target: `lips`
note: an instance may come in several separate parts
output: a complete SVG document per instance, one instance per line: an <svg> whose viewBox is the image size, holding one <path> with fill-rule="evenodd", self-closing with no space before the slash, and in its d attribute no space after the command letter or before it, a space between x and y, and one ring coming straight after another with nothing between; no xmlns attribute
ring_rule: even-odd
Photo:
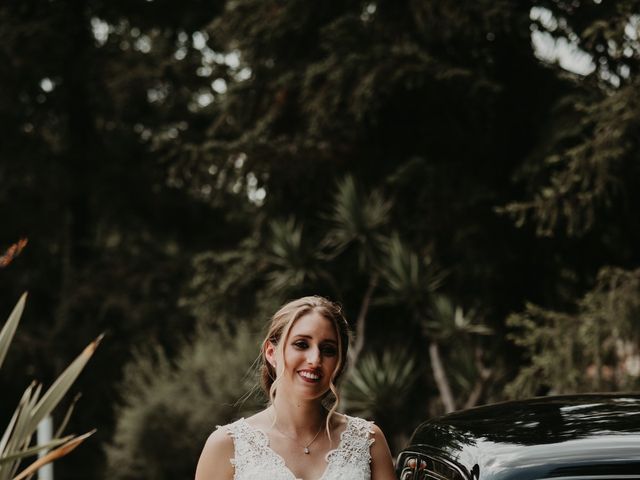
<svg viewBox="0 0 640 480"><path fill-rule="evenodd" d="M297 372L300 377L305 381L310 383L314 383L319 381L320 380L322 375L318 371L308 370L301 370Z"/></svg>

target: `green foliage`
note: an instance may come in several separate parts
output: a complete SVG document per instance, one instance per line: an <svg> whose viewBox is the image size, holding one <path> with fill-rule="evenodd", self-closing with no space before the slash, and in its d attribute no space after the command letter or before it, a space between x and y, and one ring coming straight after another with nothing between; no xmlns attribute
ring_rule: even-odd
<svg viewBox="0 0 640 480"><path fill-rule="evenodd" d="M196 133L199 113L189 110L203 87L208 89L212 80L194 73L205 55L191 44L191 33L204 26L221 10L222 2L185 1L180 12L163 2L94 1L90 2L36 0L29 4L0 4L0 22L16 27L0 31L0 57L7 68L0 80L0 126L6 138L0 144L0 215L3 221L0 244L23 232L29 232L32 247L14 276L0 278L0 290L15 298L28 284L34 316L21 326L10 361L2 368L5 376L0 397L0 417L14 413L9 402L23 391L22 374L24 367L48 384L63 367L70 352L78 350L98 331L107 331L111 340L102 346L109 361L98 360L91 369L99 383L81 379L84 403L70 421L70 429L93 424L108 438L114 423L111 402L130 348L154 337L170 348L177 332L191 331L194 320L178 304L192 257L204 247L236 245L243 222L227 212L216 212L207 197L194 198L168 181L171 164L160 160L163 144L184 128ZM86 478L98 478L104 470L100 446L95 440L84 445L84 455L72 455L56 466L56 477L76 476L79 471ZM225 61L213 65L212 71L227 76ZM185 53L181 61L175 57L178 49Z"/></svg>
<svg viewBox="0 0 640 480"><path fill-rule="evenodd" d="M391 303L408 306L418 319L425 314L432 295L442 284L446 276L446 272L436 266L430 255L418 253L405 244L399 235L396 233L385 240L385 248L386 254L381 261L381 276L388 290L389 294L380 300L384 303Z"/></svg>
<svg viewBox="0 0 640 480"><path fill-rule="evenodd" d="M0 480L19 479L27 478L43 466L67 454L94 432L79 436L72 435L64 436L60 435L66 424L66 420L49 443L32 445L32 438L40 422L51 413L60 402L77 378L99 344L99 339L87 347L67 368L43 394L42 384L34 382L26 389L0 440ZM0 332L0 367L6 355L23 312L27 294L23 294ZM35 455L44 450L47 454L30 464L18 474L18 470L24 459Z"/></svg>
<svg viewBox="0 0 640 480"><path fill-rule="evenodd" d="M405 406L418 377L418 364L411 354L401 350L386 350L377 355L371 352L361 357L356 366L350 373L348 378L343 387L344 407L348 412L368 418L372 418L394 432L402 431L406 424L398 414Z"/></svg>
<svg viewBox="0 0 640 480"><path fill-rule="evenodd" d="M19 300L0 332L0 367L1 367L5 359L23 312L26 300L26 293Z"/></svg>
<svg viewBox="0 0 640 480"><path fill-rule="evenodd" d="M198 330L193 342L185 343L175 360L170 360L158 346L153 352L139 352L127 367L120 391L122 400L113 441L107 448L108 470L107 478L130 480L148 478L162 479L191 478L202 446L208 435L218 425L227 423L241 415L255 411L262 402L258 395L249 395L257 382L251 367L259 347L246 324L237 324L234 334L224 329L212 330L204 327Z"/></svg>
<svg viewBox="0 0 640 480"><path fill-rule="evenodd" d="M576 345L576 319L569 315L550 312L529 303L524 312L511 315L507 321L509 326L518 329L511 337L516 344L527 349L531 356L531 364L521 369L516 378L509 386L508 395L513 397L520 398L535 395L539 390L540 386L546 384L558 393L565 393L577 390L579 380L584 371L576 368L574 358L579 349Z"/></svg>
<svg viewBox="0 0 640 480"><path fill-rule="evenodd" d="M374 267L383 247L384 238L383 234L389 222L392 203L379 191L372 191L366 196L361 192L352 176L348 175L338 182L330 213L326 216L330 225L324 241L325 245L334 251L334 255L339 254L352 244L357 244L358 260L361 269Z"/></svg>
<svg viewBox="0 0 640 480"><path fill-rule="evenodd" d="M303 225L297 223L293 217L286 220L275 220L270 224L271 234L268 244L268 254L266 258L269 265L269 271L266 277L269 290L280 295L293 292L301 292L309 285L317 285L320 280L331 281L329 275L322 265L319 249L315 248L308 242L303 242Z"/></svg>
<svg viewBox="0 0 640 480"><path fill-rule="evenodd" d="M597 222L604 220L599 213L611 207L635 187L637 172L633 165L640 135L640 103L637 95L638 81L617 89L586 93L574 99L573 113L565 113L572 121L559 125L552 138L554 148L543 158L538 167L546 181L534 190L533 199L510 204L503 210L513 216L519 226L529 219L536 225L538 235L549 236L556 232L564 232L571 236L580 236L594 228Z"/></svg>
<svg viewBox="0 0 640 480"><path fill-rule="evenodd" d="M0 58L7 67L0 79L0 126L5 139L0 146L0 216L7 236L27 230L37 240L27 260L35 267L2 287L19 293L25 280L37 292L34 321L24 327L24 338L37 338L46 330L51 339L45 346L17 339L18 354L35 361L31 368L50 378L63 364L58 340L79 348L96 325L110 332L108 361L100 365L101 382L83 390L91 411L82 410L108 436L115 419L102 400L111 398L131 348L153 338L174 353L178 336L219 318L263 320L284 298L315 291L343 301L350 320L357 324L364 353L412 337L410 348L422 350L435 340L456 396L474 392L484 370L507 364L517 376L521 358L506 358L504 339L462 333L479 323L467 308L473 306L497 332L505 332L505 318L531 299L542 311L531 310L531 338L542 324L540 344L561 348L554 337L564 320L546 318L546 312L563 312L568 304L591 311L578 300L606 264L637 269L640 237L638 175L638 25L636 0L590 2L494 0L374 1L239 0L210 2L187 0L177 9L164 2L35 0L1 4ZM592 56L594 71L583 76L567 72L554 60L542 60L532 33L571 44ZM596 322L587 323L584 343L602 363L601 388L610 388L605 373L620 353ZM59 466L97 478L104 469L98 454ZM441 404L428 373L423 408L435 413ZM20 393L13 365L7 363L8 392ZM587 389L593 378L567 378L567 388ZM449 304L439 305L435 292L448 294ZM491 377L492 388L500 393L503 379ZM568 332L582 327L582 321L566 323ZM478 402L499 398L484 392ZM336 181L341 181L337 197L331 194ZM512 217L495 214L499 206Z"/></svg>
<svg viewBox="0 0 640 480"><path fill-rule="evenodd" d="M435 294L431 296L431 306L429 315L423 319L422 324L425 335L431 338L435 338L446 343L458 341L464 337L475 335L488 335L492 334L492 330L478 320L477 313L472 310L465 312L461 306L455 304L451 298L445 295L439 294Z"/></svg>
<svg viewBox="0 0 640 480"><path fill-rule="evenodd" d="M520 371L508 388L508 395L519 397L532 396L544 388L551 389L555 393L571 393L585 391L620 391L637 389L640 384L640 360L638 316L640 312L640 270L630 271L614 268L604 268L599 272L597 284L576 304L576 313L566 313L545 309L529 303L524 312L511 315L507 323L516 330L511 336L515 343L526 350L529 361Z"/></svg>
<svg viewBox="0 0 640 480"><path fill-rule="evenodd" d="M471 309L466 312L447 295L436 293L430 296L430 304L429 313L419 321L426 340L434 342L443 347L444 368L451 382L451 388L454 394L454 400L458 408L467 408L475 406L487 389L490 375L494 375L498 365L485 366L486 359L490 356L481 338L490 336L493 332L484 322L477 312Z"/></svg>
<svg viewBox="0 0 640 480"><path fill-rule="evenodd" d="M222 317L247 319L256 316L256 312L269 311L269 306L276 307L269 296L260 297L257 293L264 285L264 278L267 266L264 256L260 255L261 249L257 238L251 237L246 239L234 248L213 251L207 250L195 255L191 262L191 269L189 282L181 292L180 305L187 308L190 314L198 320L205 323ZM262 308L262 302L268 302L268 306Z"/></svg>

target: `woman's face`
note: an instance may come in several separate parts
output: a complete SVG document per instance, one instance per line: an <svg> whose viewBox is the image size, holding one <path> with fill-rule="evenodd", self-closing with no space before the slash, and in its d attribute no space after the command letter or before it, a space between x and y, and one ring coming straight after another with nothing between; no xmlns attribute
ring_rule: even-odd
<svg viewBox="0 0 640 480"><path fill-rule="evenodd" d="M284 362L285 368L279 384L279 391L283 388L293 394L308 399L321 398L329 389L332 375L338 366L338 338L332 322L317 312L311 311L298 319L292 326L284 347ZM272 359L277 361L274 346L269 346L267 353L268 360L273 363ZM275 370L280 372L281 367Z"/></svg>

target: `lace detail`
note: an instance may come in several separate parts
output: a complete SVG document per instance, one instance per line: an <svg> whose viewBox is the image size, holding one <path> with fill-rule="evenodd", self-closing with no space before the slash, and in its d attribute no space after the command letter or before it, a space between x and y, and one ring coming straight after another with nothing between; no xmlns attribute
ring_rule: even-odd
<svg viewBox="0 0 640 480"><path fill-rule="evenodd" d="M225 427L234 440L234 458L229 461L235 466L234 480L252 480L256 478L267 478L271 480L298 480L288 468L285 463L283 458L270 448L267 435L262 431L251 427L243 418ZM328 452L326 456L327 466L324 473L318 480L370 480L371 476L370 467L370 447L375 441L372 437L372 422L359 418L346 416L347 424L342 434L338 447Z"/></svg>
<svg viewBox="0 0 640 480"><path fill-rule="evenodd" d="M372 422L360 418L347 416L347 425L341 436L340 444L337 448L328 452L326 457L328 465L326 470L320 480L342 480L346 479L363 480L370 480L371 476L370 465L371 458L370 453L370 447L374 442L372 426Z"/></svg>

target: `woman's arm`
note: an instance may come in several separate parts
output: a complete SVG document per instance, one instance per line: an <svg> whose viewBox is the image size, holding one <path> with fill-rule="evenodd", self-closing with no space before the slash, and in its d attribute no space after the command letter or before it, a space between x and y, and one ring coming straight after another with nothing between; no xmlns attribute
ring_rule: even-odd
<svg viewBox="0 0 640 480"><path fill-rule="evenodd" d="M221 428L211 434L206 442L197 465L195 476L195 480L232 480L234 473L233 466L230 461L234 454L234 450L233 439Z"/></svg>
<svg viewBox="0 0 640 480"><path fill-rule="evenodd" d="M395 480L397 479L393 465L391 454L385 437L383 433L378 426L373 425L373 434L375 441L371 447L371 480Z"/></svg>

